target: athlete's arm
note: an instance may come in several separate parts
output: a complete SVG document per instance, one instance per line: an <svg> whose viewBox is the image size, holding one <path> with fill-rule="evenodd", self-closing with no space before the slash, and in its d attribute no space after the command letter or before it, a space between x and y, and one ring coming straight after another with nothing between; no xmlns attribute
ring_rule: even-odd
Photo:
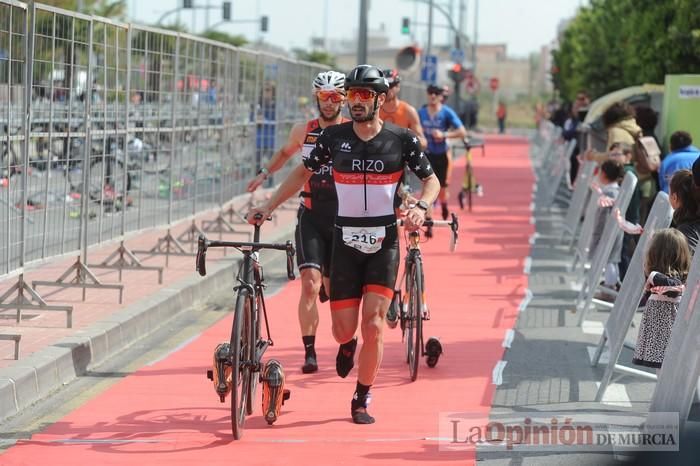
<svg viewBox="0 0 700 466"><path fill-rule="evenodd" d="M440 184L427 158L421 149L416 139L409 129L406 133L403 148L403 159L405 164L416 174L423 184L423 188L421 194L421 200L430 205L434 202L438 195L440 190ZM406 213L406 226L409 231L417 228L422 225L427 212L415 206Z"/></svg>
<svg viewBox="0 0 700 466"><path fill-rule="evenodd" d="M305 168L303 164L299 164L287 177L264 205L260 207L251 209L247 217L250 224L262 224L278 206L295 194L309 179L313 173ZM261 214L260 220L255 220L255 214Z"/></svg>
<svg viewBox="0 0 700 466"><path fill-rule="evenodd" d="M463 124L455 112L451 108L447 108L448 112L448 123L451 129L445 132L444 131L445 138L457 138L462 139L467 136L467 132Z"/></svg>
<svg viewBox="0 0 700 466"><path fill-rule="evenodd" d="M276 151L268 163L266 169L269 173L260 173L247 185L247 192L253 192L263 183L268 176L282 168L292 156L300 150L303 144L305 135L305 124L298 123L293 126L286 143L283 147Z"/></svg>
<svg viewBox="0 0 700 466"><path fill-rule="evenodd" d="M420 119L417 112L413 106L408 106L409 128L411 130L416 134L422 147L425 148L427 147L427 140L424 134Z"/></svg>
<svg viewBox="0 0 700 466"><path fill-rule="evenodd" d="M328 128L321 133L316 142L316 146L311 152L308 158L304 159L302 164L298 165L278 188L265 205L259 208L252 209L248 217L249 223L256 223L261 224L274 210L277 207L288 199L293 195L310 179L314 172L331 162L330 142L327 136ZM255 213L262 213L262 220L255 220Z"/></svg>

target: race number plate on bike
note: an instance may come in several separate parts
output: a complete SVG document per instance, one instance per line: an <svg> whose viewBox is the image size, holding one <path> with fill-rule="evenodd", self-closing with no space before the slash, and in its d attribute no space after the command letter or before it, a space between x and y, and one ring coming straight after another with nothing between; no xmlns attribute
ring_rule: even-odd
<svg viewBox="0 0 700 466"><path fill-rule="evenodd" d="M381 249L382 242L386 235L386 231L385 227L354 227L342 226L342 237L345 244L363 253L368 254L375 253Z"/></svg>

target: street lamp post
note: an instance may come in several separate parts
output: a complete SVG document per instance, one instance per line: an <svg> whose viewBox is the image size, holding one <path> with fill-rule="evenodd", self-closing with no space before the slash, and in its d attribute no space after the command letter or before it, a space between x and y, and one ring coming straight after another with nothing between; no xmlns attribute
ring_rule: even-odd
<svg viewBox="0 0 700 466"><path fill-rule="evenodd" d="M360 13L358 45L357 56L357 64L363 64L367 63L367 20L368 0L360 0Z"/></svg>

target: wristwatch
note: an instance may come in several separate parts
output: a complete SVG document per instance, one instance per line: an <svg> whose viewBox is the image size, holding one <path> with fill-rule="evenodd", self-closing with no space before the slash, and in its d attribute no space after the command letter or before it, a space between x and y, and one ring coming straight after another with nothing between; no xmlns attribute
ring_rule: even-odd
<svg viewBox="0 0 700 466"><path fill-rule="evenodd" d="M264 167L261 167L257 174L259 175L262 174L267 178L268 177L270 173L268 169Z"/></svg>
<svg viewBox="0 0 700 466"><path fill-rule="evenodd" d="M418 200L416 204L416 207L424 211L427 211L429 207L427 203L426 202L422 200Z"/></svg>

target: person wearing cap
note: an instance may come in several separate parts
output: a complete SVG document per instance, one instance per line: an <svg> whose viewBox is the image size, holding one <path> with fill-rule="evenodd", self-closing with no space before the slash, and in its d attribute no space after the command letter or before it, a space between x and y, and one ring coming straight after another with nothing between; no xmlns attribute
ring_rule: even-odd
<svg viewBox="0 0 700 466"><path fill-rule="evenodd" d="M412 131L380 120L379 112L390 86L381 70L371 65L361 65L349 72L344 83L352 122L327 127L319 136L311 153L287 178L265 204L250 211L248 218L251 223L260 223L278 206L291 196L320 168L332 165L338 205L334 223L333 251L330 267L330 292L332 332L339 345L336 361L336 373L344 379L353 369L357 343L356 333L359 325L363 341L359 352L356 389L350 402L352 421L356 424L372 424L376 420L366 411L370 400L370 389L376 379L384 350L383 337L384 319L393 295L399 265L399 243L396 212L393 203L405 166L413 171L422 182L421 198L406 213L405 228L412 232L423 224L429 206L437 197L441 186L419 144L418 138Z"/></svg>
<svg viewBox="0 0 700 466"><path fill-rule="evenodd" d="M442 102L444 91L442 87L432 84L427 87L427 105L421 108L418 113L427 138L427 156L440 182L441 189L439 196L442 208L442 219L447 219L449 215L448 204L448 177L451 160L449 152L448 138L456 138L463 139L467 134L466 130L456 113Z"/></svg>

